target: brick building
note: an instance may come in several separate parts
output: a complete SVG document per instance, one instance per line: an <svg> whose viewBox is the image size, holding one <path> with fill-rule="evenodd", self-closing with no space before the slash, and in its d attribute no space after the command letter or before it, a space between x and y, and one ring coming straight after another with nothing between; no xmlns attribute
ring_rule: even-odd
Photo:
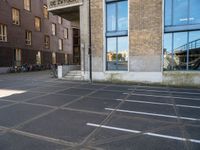
<svg viewBox="0 0 200 150"><path fill-rule="evenodd" d="M0 67L19 66L23 64L40 64L44 65L55 64L55 63L60 64L72 63L73 48L72 41L72 27L70 22L58 16L52 14L47 11L47 7L46 0L1 0L0 3Z"/></svg>
<svg viewBox="0 0 200 150"><path fill-rule="evenodd" d="M48 0L48 7L49 11L59 15L73 22L80 22L81 42L81 69L82 75L86 80L89 79L89 71L90 65L88 52L90 44L91 44L92 54L92 76L93 80L120 81L149 82L153 82L169 84L173 84L200 85L200 12L200 0L113 0L72 0L68 1L56 0ZM89 33L91 33L91 43L90 40Z"/></svg>

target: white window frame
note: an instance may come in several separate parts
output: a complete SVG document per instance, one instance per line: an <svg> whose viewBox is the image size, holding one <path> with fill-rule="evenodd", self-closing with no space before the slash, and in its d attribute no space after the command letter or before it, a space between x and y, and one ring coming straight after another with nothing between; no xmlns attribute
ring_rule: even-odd
<svg viewBox="0 0 200 150"><path fill-rule="evenodd" d="M52 35L54 35L55 37L56 33L56 24L54 23L52 23Z"/></svg>
<svg viewBox="0 0 200 150"><path fill-rule="evenodd" d="M25 40L26 45L32 45L32 32L30 31L26 31L26 34L25 37L26 35Z"/></svg>
<svg viewBox="0 0 200 150"><path fill-rule="evenodd" d="M58 16L58 24L62 24L62 17Z"/></svg>
<svg viewBox="0 0 200 150"><path fill-rule="evenodd" d="M28 11L31 11L31 0L24 0L24 9Z"/></svg>
<svg viewBox="0 0 200 150"><path fill-rule="evenodd" d="M36 22L34 22L35 26L35 30L39 32L41 31L41 18L36 16L34 21Z"/></svg>
<svg viewBox="0 0 200 150"><path fill-rule="evenodd" d="M22 56L22 50L20 49L15 49L15 61L16 61L15 65L17 66L21 66Z"/></svg>
<svg viewBox="0 0 200 150"><path fill-rule="evenodd" d="M47 5L43 5L43 12L44 18L48 19L49 17L48 9Z"/></svg>
<svg viewBox="0 0 200 150"><path fill-rule="evenodd" d="M58 48L61 52L63 49L63 40L62 39L58 39L58 46L59 44Z"/></svg>
<svg viewBox="0 0 200 150"><path fill-rule="evenodd" d="M46 35L44 37L44 47L46 48L50 48L50 36ZM47 41L47 39L48 39L48 40Z"/></svg>
<svg viewBox="0 0 200 150"><path fill-rule="evenodd" d="M69 29L68 28L64 28L64 38L67 39L68 39L69 31Z"/></svg>
<svg viewBox="0 0 200 150"><path fill-rule="evenodd" d="M20 25L20 10L15 8L12 8L12 23L16 25Z"/></svg>
<svg viewBox="0 0 200 150"><path fill-rule="evenodd" d="M1 24L0 25L0 42L7 42L7 25Z"/></svg>

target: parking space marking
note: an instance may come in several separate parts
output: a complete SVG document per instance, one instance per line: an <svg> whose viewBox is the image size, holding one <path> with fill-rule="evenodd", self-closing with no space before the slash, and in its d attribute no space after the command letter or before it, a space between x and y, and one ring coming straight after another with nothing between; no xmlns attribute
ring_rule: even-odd
<svg viewBox="0 0 200 150"><path fill-rule="evenodd" d="M105 108L105 110L112 111L120 112L127 113L135 114L144 115L153 116L162 117L169 118L180 119L185 120L196 121L200 121L200 119L196 118L192 118L180 116L181 117L169 115L159 114L152 113L142 112L137 111L123 110L119 109Z"/></svg>
<svg viewBox="0 0 200 150"><path fill-rule="evenodd" d="M166 103L152 102L145 101L131 100L125 100L125 102L137 103L148 104L159 105L170 106L174 106L174 104ZM193 108L196 109L200 109L200 106L196 106L186 105L182 105L176 104L178 105L175 104L176 107ZM116 99L116 100L120 101L124 101L121 99Z"/></svg>
<svg viewBox="0 0 200 150"><path fill-rule="evenodd" d="M160 95L156 95L144 94L135 93L131 94L131 95L135 96L133 95L142 96L151 97L164 98L173 98L182 99L195 100L200 101L200 98L192 98L182 97L170 96L166 96L162 95L164 96ZM128 95L128 93L123 93L124 95Z"/></svg>
<svg viewBox="0 0 200 150"><path fill-rule="evenodd" d="M187 141L200 144L200 140L192 139L188 139L179 137L166 135L153 133L149 132L144 132L144 133L141 131L128 129L116 127L103 125L91 123L87 123L86 125L88 126L102 128L107 129L120 131L125 132L140 134L144 135L148 135L150 136L163 138L168 139L182 141Z"/></svg>
<svg viewBox="0 0 200 150"><path fill-rule="evenodd" d="M194 92L184 92L172 91L168 91L166 88L166 91L162 90L154 90L150 89L152 90L146 89L136 89L136 93L138 90L138 92L145 91L149 92L162 93L166 93L179 94L189 94L190 95L195 94L200 95L200 93ZM135 89L127 89L132 91Z"/></svg>

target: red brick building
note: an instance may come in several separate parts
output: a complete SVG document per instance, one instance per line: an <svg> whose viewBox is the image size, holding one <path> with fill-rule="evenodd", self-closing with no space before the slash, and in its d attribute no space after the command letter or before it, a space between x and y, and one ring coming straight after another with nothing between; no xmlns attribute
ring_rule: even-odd
<svg viewBox="0 0 200 150"><path fill-rule="evenodd" d="M46 0L1 0L0 3L0 67L6 67L25 64L39 64L46 65L54 63L61 64L67 64L72 62L73 49L72 42L72 34L71 23L68 21L51 13L48 13L47 8Z"/></svg>

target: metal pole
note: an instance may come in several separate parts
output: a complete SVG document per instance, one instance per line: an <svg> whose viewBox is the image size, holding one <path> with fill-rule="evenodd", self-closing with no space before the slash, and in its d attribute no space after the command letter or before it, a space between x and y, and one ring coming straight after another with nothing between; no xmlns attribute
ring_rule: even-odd
<svg viewBox="0 0 200 150"><path fill-rule="evenodd" d="M91 38L91 0L88 0L89 4L89 65L90 79L91 84L92 82L92 54L91 41L92 43Z"/></svg>

